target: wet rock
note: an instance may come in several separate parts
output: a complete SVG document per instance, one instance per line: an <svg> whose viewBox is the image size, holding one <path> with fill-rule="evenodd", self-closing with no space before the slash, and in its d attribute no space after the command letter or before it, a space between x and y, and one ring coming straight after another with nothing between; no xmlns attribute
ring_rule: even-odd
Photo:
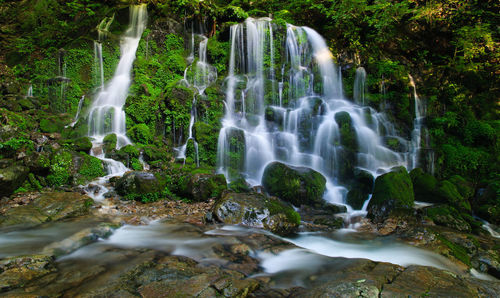
<svg viewBox="0 0 500 298"><path fill-rule="evenodd" d="M294 211L292 207L274 197L268 197L262 194L256 193L251 193L245 194L230 192L224 192L221 198L215 202L212 212L217 220L226 224L240 224L251 227L262 228L269 230L274 233L281 235L286 235L296 231L300 222L300 216Z"/></svg>
<svg viewBox="0 0 500 298"><path fill-rule="evenodd" d="M400 167L398 168L394 168L393 171L380 176L375 181L374 191L368 206L368 217L376 222L381 222L388 217L391 212L400 209L410 209L413 207L414 201L413 187L410 176L404 167Z"/></svg>
<svg viewBox="0 0 500 298"><path fill-rule="evenodd" d="M27 283L50 273L56 271L53 258L51 256L43 255L31 255L27 256L23 256L4 259L0 261L0 292L23 286Z"/></svg>
<svg viewBox="0 0 500 298"><path fill-rule="evenodd" d="M239 177L241 172L244 168L245 164L245 159L246 143L245 134L243 130L235 128L230 128L223 130L226 135L226 142L222 151L225 152L222 157L226 166L228 170L228 179L233 180Z"/></svg>
<svg viewBox="0 0 500 298"><path fill-rule="evenodd" d="M228 188L235 192L240 193L247 193L251 191L251 185L246 182L246 180L240 177L240 178L230 182L228 186Z"/></svg>
<svg viewBox="0 0 500 298"><path fill-rule="evenodd" d="M271 195L279 197L279 198L296 206L304 205L312 205L323 202L322 198L326 188L326 179L318 172L309 168L288 166L288 165L278 162L272 162L265 168L262 180L263 185L266 191Z"/></svg>
<svg viewBox="0 0 500 298"><path fill-rule="evenodd" d="M23 166L19 165L13 165L6 168L0 169L0 197L5 196L9 196L18 188L23 184L27 177L29 172L29 169Z"/></svg>
<svg viewBox="0 0 500 298"><path fill-rule="evenodd" d="M500 184L493 182L481 189L477 192L476 196L472 202L473 206L474 213L491 223L498 225L500 225L500 197L497 195L500 191Z"/></svg>
<svg viewBox="0 0 500 298"><path fill-rule="evenodd" d="M164 187L161 185L160 181L156 178L154 174L147 172L132 171L127 173L116 182L116 192L123 196L135 196L132 197L150 194L154 194L162 191Z"/></svg>
<svg viewBox="0 0 500 298"><path fill-rule="evenodd" d="M348 193L346 198L347 202L353 209L360 210L363 206L364 202L368 199L373 190L374 182L374 178L369 172L361 170L355 170L354 179L353 183L350 185L350 189Z"/></svg>
<svg viewBox="0 0 500 298"><path fill-rule="evenodd" d="M89 213L89 208L93 205L93 200L89 197L80 193L66 192L60 193L54 192L52 193L44 193L28 204L8 209L0 219L0 227L10 227L14 226L25 227L33 227L42 223L50 221L55 221L67 218L84 215Z"/></svg>
<svg viewBox="0 0 500 298"><path fill-rule="evenodd" d="M338 158L339 162L338 169L338 178L340 182L347 182L354 177L354 171L356 160L356 153L358 152L359 146L357 138L357 134L352 122L352 120L348 112L343 111L335 113L335 120L339 128L340 138L340 142L342 146L338 152L339 156Z"/></svg>
<svg viewBox="0 0 500 298"><path fill-rule="evenodd" d="M73 147L75 151L83 151L81 152L89 153L92 147L92 142L91 144L90 138L86 137L80 137L82 138L75 139L73 142Z"/></svg>
<svg viewBox="0 0 500 298"><path fill-rule="evenodd" d="M441 205L439 206L435 206L429 207L424 209L425 214L436 224L445 226L460 231L471 232L471 226L461 215L456 209L450 206L446 205Z"/></svg>
<svg viewBox="0 0 500 298"><path fill-rule="evenodd" d="M218 198L227 187L226 180L224 175L202 174L193 174L190 178L186 188L189 198L196 202L206 201L211 198Z"/></svg>
<svg viewBox="0 0 500 298"><path fill-rule="evenodd" d="M376 286L372 285L367 285L362 282L347 282L341 283L327 284L321 287L315 288L310 291L311 292L304 293L304 297L379 297L380 290Z"/></svg>
<svg viewBox="0 0 500 298"><path fill-rule="evenodd" d="M112 152L112 150L116 149L117 143L117 135L113 133L114 134L109 134L104 137L103 142L103 149L106 154L108 154Z"/></svg>
<svg viewBox="0 0 500 298"><path fill-rule="evenodd" d="M416 168L411 171L410 175L413 185L415 200L418 201L436 203L440 203L439 198L436 194L436 189L438 184L438 180L433 176L429 174L424 172L421 168Z"/></svg>
<svg viewBox="0 0 500 298"><path fill-rule="evenodd" d="M448 203L453 206L455 206L459 211L471 213L471 206L468 200L462 196L454 184L449 181L445 180L440 183L436 191L436 195L441 202Z"/></svg>

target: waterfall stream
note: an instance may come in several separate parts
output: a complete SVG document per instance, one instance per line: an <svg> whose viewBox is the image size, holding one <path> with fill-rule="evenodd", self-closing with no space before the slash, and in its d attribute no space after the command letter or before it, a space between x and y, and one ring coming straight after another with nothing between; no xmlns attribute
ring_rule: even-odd
<svg viewBox="0 0 500 298"><path fill-rule="evenodd" d="M195 160L198 167L199 165L198 148L198 144L194 136L194 123L195 125L197 110L196 112L197 97L205 97L205 89L217 80L217 69L208 63L206 54L208 41L207 37L202 34L195 34L194 31L191 35L191 52L187 59L190 64L184 71L184 78L181 82L189 88L194 88L196 91L193 97L190 115L190 121L188 131L188 137L182 146L175 148L177 154L176 158L184 160L186 159L186 152L189 141L193 141L195 152ZM195 40L199 40L198 58L195 62Z"/></svg>
<svg viewBox="0 0 500 298"><path fill-rule="evenodd" d="M253 185L260 185L263 172L267 164L273 161L279 161L296 166L310 167L327 177L327 189L324 199L333 203L345 204L345 196L348 190L347 183L356 170L367 171L375 177L390 170L393 166L408 166L408 141L398 136L394 127L383 114L369 107L355 104L344 97L340 70L335 64L331 53L323 38L311 28L287 25L286 37L272 36L280 30L273 30L274 24L268 18L254 19L249 18L242 24L232 25L230 33L231 48L228 75L226 82L225 113L218 143L218 172L225 174L229 181L242 177ZM406 148L396 151L385 144L390 139L399 141ZM282 53L274 51L274 40L284 40ZM274 99L276 85L278 89L278 100ZM281 73L281 77L276 79L276 73Z"/></svg>

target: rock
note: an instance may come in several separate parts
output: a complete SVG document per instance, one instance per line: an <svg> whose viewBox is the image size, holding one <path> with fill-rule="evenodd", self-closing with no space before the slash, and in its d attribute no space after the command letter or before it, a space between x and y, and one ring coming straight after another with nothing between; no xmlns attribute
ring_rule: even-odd
<svg viewBox="0 0 500 298"><path fill-rule="evenodd" d="M49 153L45 152L34 152L28 155L23 159L24 165L28 167L30 172L35 174L40 175L46 176L48 174L50 167L50 158Z"/></svg>
<svg viewBox="0 0 500 298"><path fill-rule="evenodd" d="M270 195L277 196L281 199L294 205L299 206L303 204L308 205L321 204L323 201L322 197L326 188L326 180L320 173L309 168L288 166L288 165L278 162L272 162L265 168L262 180L263 185L265 189Z"/></svg>
<svg viewBox="0 0 500 298"><path fill-rule="evenodd" d="M404 167L397 168L394 168L392 172L387 173L380 176L375 180L374 192L368 206L368 217L376 222L381 222L388 217L391 212L398 209L410 209L413 207L414 201L413 187L410 176Z"/></svg>
<svg viewBox="0 0 500 298"><path fill-rule="evenodd" d="M146 124L142 123L134 126L127 131L127 135L136 143L144 144L148 144L152 142L153 138L153 136L150 131L149 127Z"/></svg>
<svg viewBox="0 0 500 298"><path fill-rule="evenodd" d="M472 200L474 213L491 223L498 225L500 225L500 196L497 195L500 191L500 184L494 180L492 183L488 184L486 188L482 188L477 192L476 196L473 201Z"/></svg>
<svg viewBox="0 0 500 298"><path fill-rule="evenodd" d="M22 186L28 175L29 169L23 166L19 165L12 165L6 168L0 169L0 197L6 196L10 196L16 189Z"/></svg>
<svg viewBox="0 0 500 298"><path fill-rule="evenodd" d="M347 195L346 200L349 205L354 209L359 210L363 207L364 202L368 199L369 195L372 193L374 184L374 178L369 172L362 170L355 170L354 177L354 182L350 185L350 190Z"/></svg>
<svg viewBox="0 0 500 298"><path fill-rule="evenodd" d="M24 285L33 280L56 271L54 260L51 256L43 255L30 255L26 256L22 256L4 259L0 261L0 292L24 286Z"/></svg>
<svg viewBox="0 0 500 298"><path fill-rule="evenodd" d="M104 137L103 142L103 149L105 153L111 153L112 150L116 149L117 145L117 135L113 133L114 134L109 134Z"/></svg>
<svg viewBox="0 0 500 298"><path fill-rule="evenodd" d="M450 205L455 207L459 210L465 212L470 213L472 209L470 204L468 200L461 195L454 184L449 181L443 180L439 185L436 191L436 195L439 201L450 204Z"/></svg>
<svg viewBox="0 0 500 298"><path fill-rule="evenodd" d="M424 211L431 220L436 224L445 226L459 231L470 232L471 230L471 226L460 214L456 209L450 206L446 205L439 206L435 206L429 207L424 209Z"/></svg>
<svg viewBox="0 0 500 298"><path fill-rule="evenodd" d="M240 173L244 170L245 162L245 157L246 145L245 134L243 130L232 127L224 130L225 136L224 148L220 148L224 154L222 157L223 159L223 163L226 167L228 172L228 179L232 180L236 179L240 177Z"/></svg>
<svg viewBox="0 0 500 298"><path fill-rule="evenodd" d="M131 199L138 199L149 195L151 196L159 193L163 191L164 187L156 177L154 174L146 172L133 171L127 173L122 177L117 180L116 185L116 192L121 195Z"/></svg>
<svg viewBox="0 0 500 298"><path fill-rule="evenodd" d="M189 195L189 198L196 202L207 201L211 198L219 198L223 191L227 189L227 185L225 177L221 174L217 175L209 174L193 174L190 178L187 184L187 191Z"/></svg>
<svg viewBox="0 0 500 298"><path fill-rule="evenodd" d="M354 178L354 171L356 160L356 155L359 147L357 139L357 134L352 122L352 120L348 112L343 111L335 113L335 120L339 128L340 138L340 142L342 146L338 151L339 158L338 156L339 163L337 168L338 176L339 181L345 183Z"/></svg>
<svg viewBox="0 0 500 298"><path fill-rule="evenodd" d="M410 175L413 185L415 200L418 201L436 203L440 203L439 198L436 193L438 184L438 180L433 176L429 174L424 172L421 168L416 168L411 171Z"/></svg>
<svg viewBox="0 0 500 298"><path fill-rule="evenodd" d="M407 152L408 149L406 144L404 143L407 142L403 139L399 137L389 136L385 136L383 139L387 147L392 150L398 152Z"/></svg>
<svg viewBox="0 0 500 298"><path fill-rule="evenodd" d="M73 141L73 147L75 151L81 151L87 153L89 153L92 147L92 144L89 137L82 137Z"/></svg>
<svg viewBox="0 0 500 298"><path fill-rule="evenodd" d="M462 177L458 175L454 175L449 178L448 181L455 185L455 186L458 191L465 199L469 199L473 197L474 193L474 189L471 183L466 180Z"/></svg>
<svg viewBox="0 0 500 298"><path fill-rule="evenodd" d="M294 211L292 207L274 197L267 197L263 194L253 193L244 194L225 191L221 198L215 202L212 211L217 220L226 224L240 224L251 227L263 228L280 235L285 235L290 234L296 231L300 223L300 216Z"/></svg>
<svg viewBox="0 0 500 298"><path fill-rule="evenodd" d="M56 117L49 118L51 119L45 118L41 119L39 124L40 126L40 131L44 132L45 133L58 133L62 132L64 128L64 124L61 120Z"/></svg>
<svg viewBox="0 0 500 298"><path fill-rule="evenodd" d="M233 181L229 183L228 188L235 192L240 193L247 193L251 191L251 187L250 184L247 183L246 180L240 177Z"/></svg>

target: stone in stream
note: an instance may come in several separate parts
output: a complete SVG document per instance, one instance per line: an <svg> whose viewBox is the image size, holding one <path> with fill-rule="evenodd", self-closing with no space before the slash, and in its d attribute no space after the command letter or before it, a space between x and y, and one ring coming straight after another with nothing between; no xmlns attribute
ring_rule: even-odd
<svg viewBox="0 0 500 298"><path fill-rule="evenodd" d="M127 173L122 177L117 180L116 185L116 192L123 196L128 196L129 198L136 199L145 196L158 194L160 192L164 189L164 187L154 174L147 172L133 171Z"/></svg>
<svg viewBox="0 0 500 298"><path fill-rule="evenodd" d="M398 211L411 210L414 203L414 197L412 181L407 171L404 167L396 167L398 168L393 168L391 172L381 175L375 180L374 191L368 206L368 217L376 222L383 222L394 211Z"/></svg>
<svg viewBox="0 0 500 298"><path fill-rule="evenodd" d="M54 221L89 214L89 207L93 205L93 200L89 197L80 193L66 192L60 193L56 192L50 193L41 193L38 197L28 204L9 208L0 218L0 228L13 227L17 227L28 228L33 227L45 222Z"/></svg>
<svg viewBox="0 0 500 298"><path fill-rule="evenodd" d="M268 197L262 194L256 193L236 193L227 191L223 193L221 198L215 202L212 211L217 220L226 224L240 224L250 227L263 228L280 235L285 235L290 234L296 231L300 223L300 216L291 206L274 197Z"/></svg>
<svg viewBox="0 0 500 298"><path fill-rule="evenodd" d="M191 176L188 182L186 187L187 193L189 198L196 202L206 201L211 198L219 198L223 191L227 189L227 184L224 175L220 174L219 175L205 174L198 173Z"/></svg>
<svg viewBox="0 0 500 298"><path fill-rule="evenodd" d="M364 203L368 198L371 193L372 193L374 184L374 178L369 172L362 170L357 170L357 168L354 172L354 179L350 186L350 189L347 195L346 200L349 205L354 209L358 210L362 209Z"/></svg>
<svg viewBox="0 0 500 298"><path fill-rule="evenodd" d="M262 180L262 183L265 189L270 195L279 197L279 198L296 206L305 205L314 205L324 203L322 198L326 188L326 179L318 172L312 169L303 167L294 167L278 162L272 162L265 168Z"/></svg>
<svg viewBox="0 0 500 298"><path fill-rule="evenodd" d="M35 279L39 278L55 271L56 271L53 257L45 255L26 255L28 256L23 256L8 258L0 260L0 292L5 291L24 286L27 283Z"/></svg>

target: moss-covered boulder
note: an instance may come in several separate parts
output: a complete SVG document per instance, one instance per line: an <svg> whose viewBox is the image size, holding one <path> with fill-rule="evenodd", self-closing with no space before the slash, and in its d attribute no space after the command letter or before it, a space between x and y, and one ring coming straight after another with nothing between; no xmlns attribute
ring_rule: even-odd
<svg viewBox="0 0 500 298"><path fill-rule="evenodd" d="M472 209L469 201L461 195L456 186L448 180L445 180L440 182L436 191L436 195L441 203L442 202L447 203L452 206L463 212L470 213Z"/></svg>
<svg viewBox="0 0 500 298"><path fill-rule="evenodd" d="M84 153L82 154L83 160L79 165L78 171L76 177L77 179L76 184L84 184L93 180L98 177L104 176L106 174L103 163L100 159L97 158Z"/></svg>
<svg viewBox="0 0 500 298"><path fill-rule="evenodd" d="M153 139L153 135L147 125L142 123L143 124L138 124L134 126L127 131L127 134L133 142L143 144L149 144L151 143Z"/></svg>
<svg viewBox="0 0 500 298"><path fill-rule="evenodd" d="M416 168L411 171L410 175L413 185L415 200L418 201L436 203L440 203L439 198L436 193L437 188L438 184L438 180L430 174L426 173L420 168Z"/></svg>
<svg viewBox="0 0 500 298"><path fill-rule="evenodd" d="M322 198L326 188L326 179L318 172L309 168L301 167L294 167L278 162L272 162L265 168L262 180L262 183L266 191L271 195L279 197L279 198L296 206L305 205L311 205L320 204L324 201Z"/></svg>
<svg viewBox="0 0 500 298"><path fill-rule="evenodd" d="M216 175L210 174L193 174L190 178L186 188L189 198L197 202L203 201L207 201L211 198L219 198L223 191L227 189L227 184L224 175L220 174Z"/></svg>
<svg viewBox="0 0 500 298"><path fill-rule="evenodd" d="M22 186L28 176L29 170L28 168L21 165L12 165L6 168L0 169L0 197L6 196L10 196L16 189Z"/></svg>
<svg viewBox="0 0 500 298"><path fill-rule="evenodd" d="M461 176L458 175L454 175L447 179L447 180L453 184L456 188L459 193L467 200L473 197L474 193L474 188L471 183Z"/></svg>
<svg viewBox="0 0 500 298"><path fill-rule="evenodd" d="M41 132L48 133L54 133L58 132L59 133L63 131L65 125L60 118L56 117L53 117L49 118L45 118L41 119L39 124L40 130Z"/></svg>
<svg viewBox="0 0 500 298"><path fill-rule="evenodd" d="M391 212L400 209L412 209L414 202L414 196L413 187L410 176L404 167L397 168L394 168L391 172L381 175L375 180L374 191L371 199L368 205L368 217L376 222L382 222L389 216Z"/></svg>
<svg viewBox="0 0 500 298"><path fill-rule="evenodd" d="M140 200L145 202L148 201L153 201L159 199L165 187L157 177L153 174L148 172L133 171L127 173L116 181L116 191L119 195L123 196L128 199Z"/></svg>
<svg viewBox="0 0 500 298"><path fill-rule="evenodd" d="M109 134L104 137L103 142L103 149L105 153L108 153L117 148L117 135L113 133L114 134Z"/></svg>
<svg viewBox="0 0 500 298"><path fill-rule="evenodd" d="M244 193L224 192L221 197L214 205L212 211L215 219L226 224L240 224L250 227L263 228L279 235L287 235L296 231L300 223L300 215L289 205L275 197L268 197L262 194L256 193Z"/></svg>
<svg viewBox="0 0 500 298"><path fill-rule="evenodd" d="M53 272L57 271L54 258L52 256L42 255L27 255L23 256L9 257L0 261L0 288L2 291L15 289L23 286L31 281L39 278Z"/></svg>
<svg viewBox="0 0 500 298"><path fill-rule="evenodd" d="M491 223L498 225L500 225L500 183L493 181L477 192L476 196L472 202L473 204L473 210L475 214Z"/></svg>
<svg viewBox="0 0 500 298"><path fill-rule="evenodd" d="M87 153L89 153L92 147L92 145L91 141L89 137L80 137L82 138L75 139L73 142L73 147L75 151L79 151Z"/></svg>
<svg viewBox="0 0 500 298"><path fill-rule="evenodd" d="M228 186L228 188L235 192L240 193L247 193L251 191L251 187L250 184L248 184L244 178L240 177L235 180L231 181Z"/></svg>
<svg viewBox="0 0 500 298"><path fill-rule="evenodd" d="M59 186L69 184L75 172L74 152L66 149L62 149L53 153L50 158L50 167L49 174L47 177L48 184L54 186Z"/></svg>
<svg viewBox="0 0 500 298"><path fill-rule="evenodd" d="M362 170L356 170L354 175L355 175L354 179L347 194L346 201L352 208L357 209L361 209L364 203L368 198L371 193L372 193L374 184L374 178L369 172Z"/></svg>
<svg viewBox="0 0 500 298"><path fill-rule="evenodd" d="M471 232L471 226L466 219L461 216L461 213L454 208L448 205L440 205L438 206L434 206L424 209L425 214L436 224L448 227L457 230L467 232Z"/></svg>

